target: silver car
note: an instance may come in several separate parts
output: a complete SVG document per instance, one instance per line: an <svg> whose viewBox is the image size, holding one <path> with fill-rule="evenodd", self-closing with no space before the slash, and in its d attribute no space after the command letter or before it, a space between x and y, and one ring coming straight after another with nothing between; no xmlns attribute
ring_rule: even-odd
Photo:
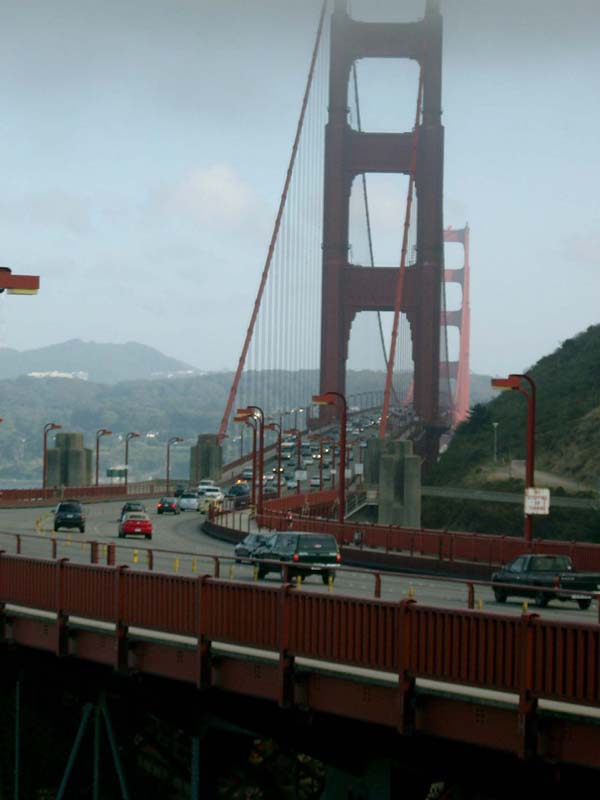
<svg viewBox="0 0 600 800"><path fill-rule="evenodd" d="M200 511L200 501L197 493L193 492L184 492L179 499L179 505L181 511Z"/></svg>

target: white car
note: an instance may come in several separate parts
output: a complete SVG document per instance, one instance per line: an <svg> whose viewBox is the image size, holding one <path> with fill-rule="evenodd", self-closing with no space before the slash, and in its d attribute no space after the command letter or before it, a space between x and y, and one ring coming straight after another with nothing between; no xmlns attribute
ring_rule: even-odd
<svg viewBox="0 0 600 800"><path fill-rule="evenodd" d="M215 485L215 481L211 479L201 479L198 484L197 489L198 494L204 494L204 491L207 487Z"/></svg>
<svg viewBox="0 0 600 800"><path fill-rule="evenodd" d="M310 479L309 483L310 487L315 488L320 488L321 484L321 481L319 476L312 476Z"/></svg>
<svg viewBox="0 0 600 800"><path fill-rule="evenodd" d="M296 491L298 481L294 480L288 480L286 484L287 489L291 491Z"/></svg>
<svg viewBox="0 0 600 800"><path fill-rule="evenodd" d="M223 491L217 486L206 486L203 495L205 499L213 500L218 502L222 502L225 498Z"/></svg>
<svg viewBox="0 0 600 800"><path fill-rule="evenodd" d="M185 492L180 496L179 501L180 511L200 511L200 501L197 493L193 492Z"/></svg>

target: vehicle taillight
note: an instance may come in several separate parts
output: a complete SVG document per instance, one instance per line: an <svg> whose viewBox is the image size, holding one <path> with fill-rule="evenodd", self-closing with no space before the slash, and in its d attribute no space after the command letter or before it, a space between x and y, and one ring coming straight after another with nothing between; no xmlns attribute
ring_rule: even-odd
<svg viewBox="0 0 600 800"><path fill-rule="evenodd" d="M336 555L336 561L339 562L341 561L341 556L339 552L337 552Z"/></svg>
<svg viewBox="0 0 600 800"><path fill-rule="evenodd" d="M299 556L296 552L293 556L293 560L294 562L298 562L299 560Z"/></svg>

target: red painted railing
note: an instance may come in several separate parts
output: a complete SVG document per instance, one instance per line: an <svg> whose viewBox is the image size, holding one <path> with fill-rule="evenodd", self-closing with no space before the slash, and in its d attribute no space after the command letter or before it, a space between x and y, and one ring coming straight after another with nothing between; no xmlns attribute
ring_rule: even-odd
<svg viewBox="0 0 600 800"><path fill-rule="evenodd" d="M340 524L325 517L316 518L307 514L295 514L297 506L285 511L274 508L273 501L269 501L267 511L255 520L259 526L277 530L284 530L292 527L298 531L332 533L340 545L353 545L356 532L360 532L362 547L379 549L389 552L406 552L413 555L437 558L441 560L479 563L495 566L509 562L519 555L530 552L568 555L572 558L575 568L581 571L600 571L600 544L538 539L528 542L521 538L488 534L405 528L393 526L348 522ZM314 507L321 506L326 503L326 498L321 497Z"/></svg>
<svg viewBox="0 0 600 800"><path fill-rule="evenodd" d="M459 610L422 606L408 599L398 602L296 591L288 583L275 587L231 582L204 576L197 578L130 571L126 568L53 562L18 556L0 555L0 604L16 604L58 613L57 624L65 625L69 615L115 622L126 637L129 625L194 637L207 644L214 640L277 652L282 657L303 657L392 673L402 677L427 678L537 697L596 706L600 704L600 625L548 621L535 615L512 617L479 611Z"/></svg>

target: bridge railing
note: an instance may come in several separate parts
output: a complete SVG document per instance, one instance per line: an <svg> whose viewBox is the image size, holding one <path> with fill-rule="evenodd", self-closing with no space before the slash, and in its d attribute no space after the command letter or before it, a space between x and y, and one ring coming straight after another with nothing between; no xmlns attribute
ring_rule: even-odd
<svg viewBox="0 0 600 800"><path fill-rule="evenodd" d="M116 628L105 635L127 637L129 627L141 627L164 633L196 637L205 649L214 641L274 652L285 658L303 657L395 674L402 685L412 678L423 678L514 693L525 699L540 698L598 706L600 702L600 625L547 620L531 614L514 617L485 612L422 606L411 600L392 601L297 591L289 584L270 586L228 581L202 576L197 578L131 571L124 567L85 565L1 554L0 559L0 613L5 624L12 617L6 603L57 614L55 625L65 628L70 616L115 623ZM58 638L45 636L43 647L55 649ZM107 648L102 657L110 659L113 648Z"/></svg>
<svg viewBox="0 0 600 800"><path fill-rule="evenodd" d="M387 553L404 552L413 556L428 557L449 561L462 561L497 566L508 562L520 555L531 552L566 555L570 556L576 569L581 570L600 571L600 545L595 543L537 539L527 542L523 538L490 534L424 529L405 528L360 522L340 524L330 519L326 502L322 502L323 515L318 518L299 512L300 500L294 505L291 498L285 498L290 504L290 509L284 512L281 505L277 506L271 501L265 504L267 510L255 519L261 527L277 530L284 530L292 526L295 530L330 533L334 535L340 545L354 545L358 532L362 547L383 550Z"/></svg>

